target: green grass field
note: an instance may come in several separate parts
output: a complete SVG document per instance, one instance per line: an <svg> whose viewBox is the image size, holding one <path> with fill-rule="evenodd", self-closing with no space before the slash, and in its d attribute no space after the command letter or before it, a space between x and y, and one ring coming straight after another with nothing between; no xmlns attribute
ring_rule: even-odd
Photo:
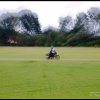
<svg viewBox="0 0 100 100"><path fill-rule="evenodd" d="M100 98L100 48L88 47L56 47L56 49L61 58L59 59L61 60L46 60L45 58L45 54L49 51L50 47L2 47L4 46L0 47L0 98Z"/></svg>

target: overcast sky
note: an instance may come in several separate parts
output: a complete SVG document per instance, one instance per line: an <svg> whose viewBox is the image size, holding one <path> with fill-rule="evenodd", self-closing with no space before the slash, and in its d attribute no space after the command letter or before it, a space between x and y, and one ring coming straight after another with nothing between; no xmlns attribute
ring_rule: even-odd
<svg viewBox="0 0 100 100"><path fill-rule="evenodd" d="M28 9L32 11L33 12L37 13L39 19L40 25L41 23L41 28L44 29L44 28L49 26L58 27L59 19L59 17L64 17L68 15L72 16L74 19L77 13L78 14L80 12L87 12L88 9L92 7L100 7L100 1L0 1L0 14L1 14L7 11L12 12L17 12L21 10L22 9Z"/></svg>

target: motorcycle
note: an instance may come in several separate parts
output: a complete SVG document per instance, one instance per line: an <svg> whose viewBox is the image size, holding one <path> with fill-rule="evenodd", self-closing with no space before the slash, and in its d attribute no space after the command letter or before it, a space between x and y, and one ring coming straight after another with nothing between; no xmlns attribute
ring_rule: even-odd
<svg viewBox="0 0 100 100"><path fill-rule="evenodd" d="M60 56L58 54L54 54L54 56L50 56L48 52L46 55L46 59L58 59L56 60L60 59Z"/></svg>

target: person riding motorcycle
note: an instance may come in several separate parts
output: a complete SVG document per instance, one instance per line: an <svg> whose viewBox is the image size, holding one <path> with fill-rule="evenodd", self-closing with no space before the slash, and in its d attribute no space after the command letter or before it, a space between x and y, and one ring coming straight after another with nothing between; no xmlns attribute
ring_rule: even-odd
<svg viewBox="0 0 100 100"><path fill-rule="evenodd" d="M49 59L50 57L54 58L54 57L57 53L55 49L52 47L49 53Z"/></svg>

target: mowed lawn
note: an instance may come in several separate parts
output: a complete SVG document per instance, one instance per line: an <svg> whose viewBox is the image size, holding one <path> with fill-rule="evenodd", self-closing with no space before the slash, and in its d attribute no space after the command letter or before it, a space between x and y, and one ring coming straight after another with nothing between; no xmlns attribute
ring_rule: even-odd
<svg viewBox="0 0 100 100"><path fill-rule="evenodd" d="M100 98L100 48L90 47L55 47L55 48L60 56L60 60L48 60L45 58L45 54L49 51L50 47L2 47L4 46L0 47L0 98Z"/></svg>

